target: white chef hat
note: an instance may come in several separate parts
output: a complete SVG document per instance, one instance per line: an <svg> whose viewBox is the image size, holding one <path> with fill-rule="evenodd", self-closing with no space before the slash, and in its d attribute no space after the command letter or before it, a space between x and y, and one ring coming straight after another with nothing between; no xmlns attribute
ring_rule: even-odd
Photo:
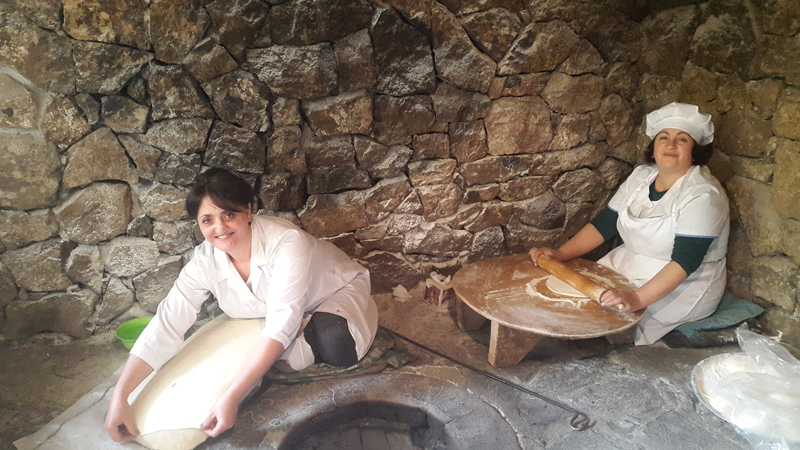
<svg viewBox="0 0 800 450"><path fill-rule="evenodd" d="M714 126L710 115L700 113L698 106L694 105L673 102L658 109L650 113L646 117L646 134L652 139L662 130L666 128L672 128L681 130L687 133L700 145L707 145L713 141Z"/></svg>

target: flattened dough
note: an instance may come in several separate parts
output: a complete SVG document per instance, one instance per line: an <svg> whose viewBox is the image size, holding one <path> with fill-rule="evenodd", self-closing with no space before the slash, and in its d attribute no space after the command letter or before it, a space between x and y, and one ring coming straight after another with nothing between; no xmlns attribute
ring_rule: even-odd
<svg viewBox="0 0 800 450"><path fill-rule="evenodd" d="M129 399L135 420L141 434L136 441L152 450L190 450L206 440L205 432L200 428L214 404L225 391L241 368L259 340L265 319L233 319L223 314L204 326L185 342L179 353L142 387L137 388Z"/></svg>
<svg viewBox="0 0 800 450"><path fill-rule="evenodd" d="M587 296L561 280L551 275L546 282L547 287L553 292L563 297L570 298L581 298L583 299L588 298Z"/></svg>

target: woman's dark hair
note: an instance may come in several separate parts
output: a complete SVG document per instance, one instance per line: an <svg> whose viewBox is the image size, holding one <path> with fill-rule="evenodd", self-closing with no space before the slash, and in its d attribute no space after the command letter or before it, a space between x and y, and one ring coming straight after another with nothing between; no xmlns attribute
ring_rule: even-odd
<svg viewBox="0 0 800 450"><path fill-rule="evenodd" d="M248 210L248 204L253 202L255 194L251 186L245 181L229 171L218 168L211 168L198 176L186 200L186 210L190 217L196 219L202 198L208 196L214 205L224 210L242 212Z"/></svg>
<svg viewBox="0 0 800 450"><path fill-rule="evenodd" d="M713 147L712 143L703 146L699 145L693 138L692 159L692 165L706 165L710 160L713 154ZM655 163L654 154L654 144L655 140L652 140L647 147L645 153L645 159L648 164Z"/></svg>

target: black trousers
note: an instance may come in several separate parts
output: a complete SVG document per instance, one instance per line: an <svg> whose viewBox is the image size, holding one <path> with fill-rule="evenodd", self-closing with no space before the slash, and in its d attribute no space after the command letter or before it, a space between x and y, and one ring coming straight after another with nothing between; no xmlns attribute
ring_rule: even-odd
<svg viewBox="0 0 800 450"><path fill-rule="evenodd" d="M358 358L354 340L348 328L347 320L343 317L334 314L323 312L314 312L304 330L304 336L313 351L315 363L326 363L338 367L348 367L358 363Z"/></svg>

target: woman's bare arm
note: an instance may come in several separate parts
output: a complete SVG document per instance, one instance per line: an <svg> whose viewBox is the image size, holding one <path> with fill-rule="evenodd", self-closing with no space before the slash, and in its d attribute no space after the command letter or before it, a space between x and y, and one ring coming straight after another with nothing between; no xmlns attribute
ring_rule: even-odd
<svg viewBox="0 0 800 450"><path fill-rule="evenodd" d="M147 362L135 355L130 355L114 390L104 426L112 439L117 442L133 440L139 433L130 411L130 406L127 401L128 397L139 384L152 373L153 369Z"/></svg>
<svg viewBox="0 0 800 450"><path fill-rule="evenodd" d="M261 379L277 360L284 351L283 345L274 339L262 336L244 366L236 376L227 390L212 408L202 427L206 430L206 434L212 437L217 436L232 427L235 423L239 405L257 381Z"/></svg>
<svg viewBox="0 0 800 450"><path fill-rule="evenodd" d="M556 250L548 248L531 248L530 254L535 265L538 258L541 254L545 254L559 261L566 261L583 255L601 245L605 241L600 232L591 224L587 224L572 238Z"/></svg>
<svg viewBox="0 0 800 450"><path fill-rule="evenodd" d="M601 298L602 304L607 306L622 305L620 311L637 311L643 309L652 304L665 297L675 290L688 276L684 270L676 261L671 261L663 268L651 279L635 291L623 291L612 289L603 294Z"/></svg>

